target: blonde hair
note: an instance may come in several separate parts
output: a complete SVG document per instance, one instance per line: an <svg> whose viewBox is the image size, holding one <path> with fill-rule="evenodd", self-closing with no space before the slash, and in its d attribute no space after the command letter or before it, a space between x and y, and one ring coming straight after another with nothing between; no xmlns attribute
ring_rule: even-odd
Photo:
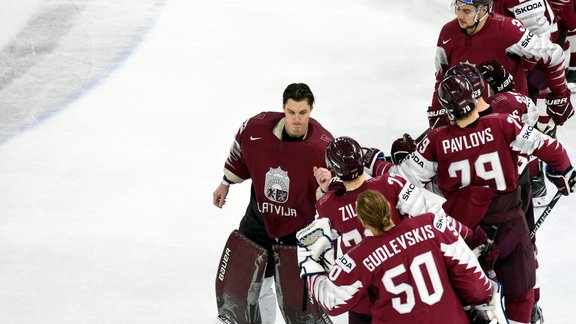
<svg viewBox="0 0 576 324"><path fill-rule="evenodd" d="M365 225L371 226L383 232L385 228L389 227L392 223L391 216L390 205L385 197L380 192L373 190L368 190L361 193L356 200L356 211L357 215Z"/></svg>

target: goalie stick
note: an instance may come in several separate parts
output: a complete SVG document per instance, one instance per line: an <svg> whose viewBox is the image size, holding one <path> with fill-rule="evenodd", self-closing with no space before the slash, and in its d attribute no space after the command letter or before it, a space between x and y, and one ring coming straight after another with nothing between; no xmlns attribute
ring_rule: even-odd
<svg viewBox="0 0 576 324"><path fill-rule="evenodd" d="M536 232L550 213L552 209L563 194L562 194L560 190L558 190L545 209L540 216L535 224L533 229L530 234L530 238L533 239L536 233ZM572 187L575 185L576 180L570 182L569 186Z"/></svg>

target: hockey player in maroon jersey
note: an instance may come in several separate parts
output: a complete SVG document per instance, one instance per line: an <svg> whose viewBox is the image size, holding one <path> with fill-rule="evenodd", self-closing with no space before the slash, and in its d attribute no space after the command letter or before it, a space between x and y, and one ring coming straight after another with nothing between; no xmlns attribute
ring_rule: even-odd
<svg viewBox="0 0 576 324"><path fill-rule="evenodd" d="M565 59L564 68L568 67L568 61L570 56L569 45L566 41L566 30L559 34L557 21L561 18L555 14L554 11L547 0L494 0L493 11L503 15L516 18L521 21L526 29L541 37L547 38L556 43L565 50ZM543 131L548 129L555 134L556 126L554 122L546 112L546 99L550 92L548 88L547 80L542 68L541 63L535 66L527 65L527 76L529 96L536 104L540 108L539 126L538 128ZM530 170L532 186L532 193L535 206L540 207L548 205L547 192L542 164L539 160L533 159L530 165ZM548 135L554 137L553 133ZM563 21L560 25L564 26Z"/></svg>
<svg viewBox="0 0 576 324"><path fill-rule="evenodd" d="M358 142L346 136L333 139L326 149L326 163L329 169L342 181L337 189L331 191L323 177L331 177L330 171L326 170L321 172L317 169L317 181L324 184L325 195L320 198L316 204L317 218L328 218L332 226L340 235L339 254L346 253L363 239L372 234L365 229L356 216L355 203L359 194L367 190L375 190L383 194L393 207L390 212L392 221L398 225L404 218L417 216L429 212L444 213L439 204L433 204L428 201L420 189L409 183L402 177L385 172L379 176L367 179L364 174L364 166L372 164L372 157L368 156L365 163L364 153ZM453 223L449 224L463 237L471 249L475 249L477 257L481 255L483 269L488 270L492 268L498 252L493 245L487 248L487 235L480 227L473 231L448 216L446 220ZM364 295L349 313L349 324L357 324L370 323L370 303L368 295Z"/></svg>
<svg viewBox="0 0 576 324"><path fill-rule="evenodd" d="M551 93L548 97L547 106L547 112L557 125L562 125L574 112L570 100L570 92L567 88L564 71L564 53L561 47L553 43L549 39L538 36L526 29L519 20L489 12L493 0L454 0L456 18L443 26L438 39L436 54L436 79L435 90L443 79L448 68L460 62L467 62L478 64L488 59L495 59L501 62L508 71L514 76L518 92L528 95L527 80L526 80L524 60L542 64ZM445 110L434 95L428 111L429 125L433 128L450 123Z"/></svg>
<svg viewBox="0 0 576 324"><path fill-rule="evenodd" d="M373 235L365 238L345 255L337 259L329 274L323 265L333 262L329 234L332 230L327 219L319 219L298 233L298 257L302 277L306 279L308 289L316 301L332 316L354 309L363 296L370 294L372 323L469 323L461 302L475 306L486 319L495 319L499 323L507 323L501 304L500 286L486 277L473 253L443 214L429 213L412 218L407 218L397 225L392 219L391 212L393 207L379 191L367 190L358 195L355 208L359 220Z"/></svg>
<svg viewBox="0 0 576 324"><path fill-rule="evenodd" d="M443 206L448 214L464 216L467 218L456 218L466 225L498 226L498 234L495 240L500 252L495 268L498 280L502 282L506 299L506 310L509 318L519 323L529 323L533 302L533 290L535 279L533 248L521 206L518 169L518 156L534 154L548 164L546 172L550 180L566 195L575 190L568 185L576 176L566 152L560 143L530 126L522 123L519 116L495 114L479 117L472 86L468 80L460 75L452 75L441 81L438 92L438 98L456 124L430 130L418 147L399 166L410 182L422 186L437 175L439 188L447 200Z"/></svg>
<svg viewBox="0 0 576 324"><path fill-rule="evenodd" d="M518 117L525 124L532 125L536 125L538 121L538 109L529 97L518 93L514 91L515 85L513 77L504 68L500 63L494 60L490 60L480 63L477 69L469 63L461 63L454 66L447 71L446 75L452 75L459 74L465 77L471 82L477 102L477 109L480 117L488 115L492 113L505 114L511 114ZM520 157L518 163L520 178L518 184L521 189L521 194L522 208L524 212L528 227L530 233L534 228L535 224L534 213L534 206L532 203L532 194L528 158ZM534 287L534 304L531 319L531 323L538 323L542 317L542 310L537 304L540 298L540 288L538 284ZM484 76L495 94L489 97L485 101L481 96L484 92ZM532 241L534 243L536 275L538 279L538 264L535 241L535 237ZM530 165L535 163L538 167L538 160L533 160ZM540 282L537 278L536 283Z"/></svg>
<svg viewBox="0 0 576 324"><path fill-rule="evenodd" d="M494 0L492 10L496 13L515 18L521 21L524 27L540 37L545 37L550 39L553 41L557 38L558 30L557 22L558 18L547 0Z"/></svg>
<svg viewBox="0 0 576 324"><path fill-rule="evenodd" d="M239 226L239 233L268 251L265 278L262 283L256 282L254 286L261 287L258 305L263 318L263 323L274 323L275 297L272 290L273 277L275 270L272 244L296 245L295 232L314 220L317 184L313 172L313 167L325 165L324 151L327 145L333 138L330 132L310 116L313 109L314 96L307 84L295 83L288 85L283 94L283 112L263 112L249 119L242 124L236 135L224 167L224 178L213 194L213 204L220 208L224 206L230 185L252 179L250 201ZM252 278L251 269L232 269L227 275ZM239 310L237 314L244 318L244 310Z"/></svg>
<svg viewBox="0 0 576 324"><path fill-rule="evenodd" d="M559 19L558 23L559 35L565 35L565 39L569 46L569 64L568 71L566 74L567 82L573 86L576 81L576 17L575 4L574 0L548 0L554 12Z"/></svg>

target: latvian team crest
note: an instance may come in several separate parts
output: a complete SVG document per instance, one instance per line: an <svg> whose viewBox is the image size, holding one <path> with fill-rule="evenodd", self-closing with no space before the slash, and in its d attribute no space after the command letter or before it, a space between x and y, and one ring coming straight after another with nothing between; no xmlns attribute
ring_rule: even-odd
<svg viewBox="0 0 576 324"><path fill-rule="evenodd" d="M289 178L287 172L278 167L279 168L272 168L266 173L265 182L265 196L270 200L279 203L284 203L288 200L290 179Z"/></svg>

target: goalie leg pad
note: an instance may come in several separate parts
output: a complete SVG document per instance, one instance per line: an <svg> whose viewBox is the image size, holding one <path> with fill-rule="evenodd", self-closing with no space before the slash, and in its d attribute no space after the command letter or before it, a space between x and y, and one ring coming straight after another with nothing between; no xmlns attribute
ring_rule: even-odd
<svg viewBox="0 0 576 324"><path fill-rule="evenodd" d="M218 311L218 318L225 323L244 324L257 324L261 323L260 311L258 302L265 269L268 257L268 252L263 248L253 242L236 230L234 230L230 235L226 243L220 260L215 282Z"/></svg>
<svg viewBox="0 0 576 324"><path fill-rule="evenodd" d="M297 249L295 246L281 245L273 245L275 265L275 272L276 292L279 306L286 323L328 324L333 324L329 317L313 299L312 297L305 293L306 287L305 281L301 280L297 257ZM304 305L303 296L307 297Z"/></svg>

